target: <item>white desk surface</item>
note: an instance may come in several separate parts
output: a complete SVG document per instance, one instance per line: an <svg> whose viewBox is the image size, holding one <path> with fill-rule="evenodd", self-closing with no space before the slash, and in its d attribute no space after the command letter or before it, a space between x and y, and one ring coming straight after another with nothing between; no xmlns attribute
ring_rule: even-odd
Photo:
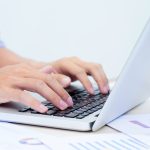
<svg viewBox="0 0 150 150"><path fill-rule="evenodd" d="M53 135L57 137L62 137L66 136L64 137L75 136L81 136L94 135L102 133L116 133L119 132L107 126L105 126L97 131L95 132L83 132L71 131L59 129L55 129L51 128L41 127L26 125L19 125L33 130L36 131L47 134ZM127 113L132 114L145 114L150 113L150 99L149 99L142 104L133 109L129 112Z"/></svg>

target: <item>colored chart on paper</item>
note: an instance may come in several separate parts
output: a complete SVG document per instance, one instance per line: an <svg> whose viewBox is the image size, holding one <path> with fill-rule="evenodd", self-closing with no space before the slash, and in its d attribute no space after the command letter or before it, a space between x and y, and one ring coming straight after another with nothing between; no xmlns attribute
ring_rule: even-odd
<svg viewBox="0 0 150 150"><path fill-rule="evenodd" d="M143 128L150 128L150 126L143 123L139 121L135 120L131 120L130 122Z"/></svg>
<svg viewBox="0 0 150 150"><path fill-rule="evenodd" d="M140 115L126 115L122 116L110 123L107 125L109 126L124 133L129 134L141 134L150 136L150 114L140 114L142 115L138 114Z"/></svg>
<svg viewBox="0 0 150 150"><path fill-rule="evenodd" d="M89 140L87 141L75 142L69 143L70 149L73 150L146 150L150 149L150 146L134 138L128 137L123 137L125 136L120 137L114 136L114 139L110 138L103 140L102 139L93 141L94 140L90 141Z"/></svg>

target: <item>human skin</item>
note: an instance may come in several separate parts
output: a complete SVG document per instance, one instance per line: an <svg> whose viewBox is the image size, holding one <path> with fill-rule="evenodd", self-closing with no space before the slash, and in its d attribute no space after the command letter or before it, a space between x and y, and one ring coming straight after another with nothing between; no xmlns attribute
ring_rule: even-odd
<svg viewBox="0 0 150 150"><path fill-rule="evenodd" d="M5 103L11 101L22 103L42 113L46 112L47 108L43 105L35 98L26 91L36 92L52 103L57 107L62 110L63 110L74 105L71 97L64 88L69 86L72 81L79 80L87 91L91 94L95 94L93 89L92 84L87 76L92 76L96 82L101 92L105 94L109 91L108 81L106 76L101 65L96 63L84 61L77 57L68 57L57 60L53 62L41 62L25 58L20 56L9 50L5 48L0 48L0 90L0 103Z"/></svg>

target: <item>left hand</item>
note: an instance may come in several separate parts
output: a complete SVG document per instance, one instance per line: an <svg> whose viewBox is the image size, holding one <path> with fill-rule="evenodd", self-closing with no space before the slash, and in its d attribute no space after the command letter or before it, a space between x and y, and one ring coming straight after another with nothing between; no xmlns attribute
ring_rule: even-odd
<svg viewBox="0 0 150 150"><path fill-rule="evenodd" d="M78 80L82 83L84 87L90 94L94 94L94 90L93 89L92 84L88 78L88 76L92 76L96 82L101 92L104 94L108 93L109 89L108 82L108 80L105 74L101 65L100 64L88 62L84 61L77 57L67 57L53 62L51 63L35 63L34 65L40 68L43 68L44 66L51 65L53 68L55 73L59 73L53 75L57 78L59 77L61 81L61 77L64 77L60 75L57 75L60 74L70 77L71 81L75 81Z"/></svg>

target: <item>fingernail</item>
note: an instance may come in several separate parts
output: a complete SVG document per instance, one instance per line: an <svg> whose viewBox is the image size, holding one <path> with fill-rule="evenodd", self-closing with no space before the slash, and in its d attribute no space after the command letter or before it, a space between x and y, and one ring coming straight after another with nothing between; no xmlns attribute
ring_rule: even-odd
<svg viewBox="0 0 150 150"><path fill-rule="evenodd" d="M40 107L40 112L43 113L47 111L49 109L47 107L41 104Z"/></svg>
<svg viewBox="0 0 150 150"><path fill-rule="evenodd" d="M66 86L70 84L71 80L69 77L65 77L64 79L63 77L62 83L65 87Z"/></svg>
<svg viewBox="0 0 150 150"><path fill-rule="evenodd" d="M110 90L109 85L107 85L107 88L109 92Z"/></svg>
<svg viewBox="0 0 150 150"><path fill-rule="evenodd" d="M106 85L105 87L104 85L103 91L104 93L108 93L109 89L108 85Z"/></svg>
<svg viewBox="0 0 150 150"><path fill-rule="evenodd" d="M71 97L70 96L67 100L67 102L69 106L73 106L73 102Z"/></svg>
<svg viewBox="0 0 150 150"><path fill-rule="evenodd" d="M62 99L60 102L60 109L63 110L67 108L68 106Z"/></svg>
<svg viewBox="0 0 150 150"><path fill-rule="evenodd" d="M90 89L89 87L89 90L90 94L94 94L94 90L92 86Z"/></svg>

